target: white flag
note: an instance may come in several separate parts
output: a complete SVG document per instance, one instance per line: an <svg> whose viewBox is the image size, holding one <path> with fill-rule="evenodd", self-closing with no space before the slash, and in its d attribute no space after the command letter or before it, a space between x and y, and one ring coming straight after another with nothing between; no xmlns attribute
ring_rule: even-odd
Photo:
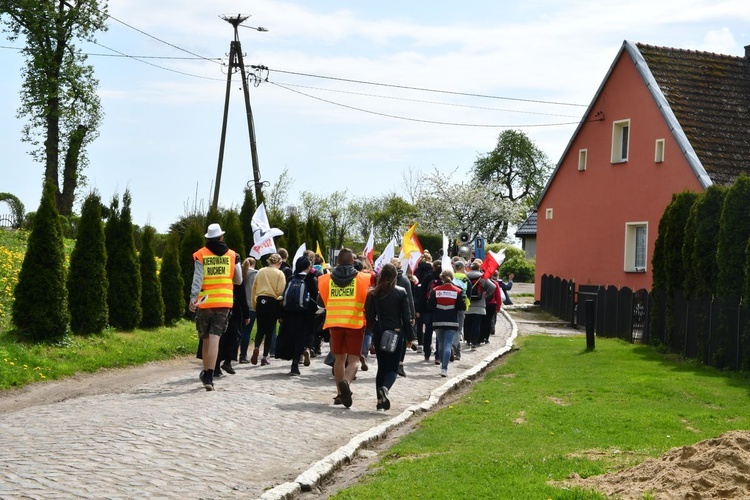
<svg viewBox="0 0 750 500"><path fill-rule="evenodd" d="M303 256L306 252L306 244L302 243L300 247L297 250L292 261L292 267L296 266L296 263L299 257Z"/></svg>
<svg viewBox="0 0 750 500"><path fill-rule="evenodd" d="M274 238L272 237L283 235L283 231L277 228L271 228L268 219L266 211L263 202L257 208L251 220L251 225L253 233L253 239L256 246L263 242L268 238ZM274 250L275 252L275 244L274 246ZM264 253L260 255L266 255ZM274 253L272 252L266 252L269 253Z"/></svg>
<svg viewBox="0 0 750 500"><path fill-rule="evenodd" d="M381 255L377 259L373 267L376 274L380 271L385 264L389 262L395 255L395 241L393 238L388 244Z"/></svg>
<svg viewBox="0 0 750 500"><path fill-rule="evenodd" d="M442 270L448 269L452 269L452 265L448 250L448 239L444 232L443 234L442 242L443 248L443 253L441 261L442 261Z"/></svg>

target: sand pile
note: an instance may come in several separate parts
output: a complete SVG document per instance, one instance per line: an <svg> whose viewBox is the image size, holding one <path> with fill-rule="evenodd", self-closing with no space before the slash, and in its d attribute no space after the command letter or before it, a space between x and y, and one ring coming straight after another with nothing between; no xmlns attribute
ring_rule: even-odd
<svg viewBox="0 0 750 500"><path fill-rule="evenodd" d="M656 499L713 499L720 498L729 499L750 498L750 431L733 431L716 438L703 441L691 446L686 446L672 449L660 458L648 460L632 468L618 472L582 479L575 474L564 484L571 486L594 489L608 495L612 495L623 499L642 499L644 493L649 493Z"/></svg>

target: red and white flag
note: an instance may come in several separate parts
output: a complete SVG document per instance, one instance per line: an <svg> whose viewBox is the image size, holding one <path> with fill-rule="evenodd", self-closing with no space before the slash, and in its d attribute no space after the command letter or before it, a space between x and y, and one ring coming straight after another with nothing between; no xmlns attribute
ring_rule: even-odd
<svg viewBox="0 0 750 500"><path fill-rule="evenodd" d="M487 251L485 259L482 263L482 268L484 271L482 278L487 279L492 276L495 271L501 266L504 260L505 256L505 249L501 249L500 251L496 253L491 251Z"/></svg>
<svg viewBox="0 0 750 500"><path fill-rule="evenodd" d="M370 234L364 249L362 253L368 260L371 265L373 264L374 252L374 233L372 227L370 233Z"/></svg>

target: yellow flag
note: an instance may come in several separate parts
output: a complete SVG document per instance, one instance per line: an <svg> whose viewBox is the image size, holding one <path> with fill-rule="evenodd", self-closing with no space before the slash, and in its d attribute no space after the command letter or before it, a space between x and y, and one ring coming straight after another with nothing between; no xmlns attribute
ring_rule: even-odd
<svg viewBox="0 0 750 500"><path fill-rule="evenodd" d="M326 265L325 259L321 251L318 241L316 239L316 254L320 256L323 261L323 266L325 269Z"/></svg>
<svg viewBox="0 0 750 500"><path fill-rule="evenodd" d="M413 252L418 252L421 254L423 250L415 233L417 223L414 223L407 231L403 237L402 248L404 255L409 256Z"/></svg>

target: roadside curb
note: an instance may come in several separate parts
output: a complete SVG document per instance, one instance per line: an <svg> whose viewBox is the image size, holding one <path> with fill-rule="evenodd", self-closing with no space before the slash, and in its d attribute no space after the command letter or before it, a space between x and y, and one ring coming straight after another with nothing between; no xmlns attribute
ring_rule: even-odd
<svg viewBox="0 0 750 500"><path fill-rule="evenodd" d="M292 500L302 492L310 491L340 468L350 462L363 447L384 437L392 430L406 422L417 413L428 412L441 402L446 396L461 386L468 383L483 373L491 363L511 350L514 341L518 334L518 326L503 307L500 312L511 325L511 334L503 347L494 352L489 354L473 367L448 380L445 384L431 391L429 398L420 404L410 406L400 414L385 422L355 436L346 444L314 464L308 469L297 477L294 482L287 482L270 489L260 496L260 500Z"/></svg>

